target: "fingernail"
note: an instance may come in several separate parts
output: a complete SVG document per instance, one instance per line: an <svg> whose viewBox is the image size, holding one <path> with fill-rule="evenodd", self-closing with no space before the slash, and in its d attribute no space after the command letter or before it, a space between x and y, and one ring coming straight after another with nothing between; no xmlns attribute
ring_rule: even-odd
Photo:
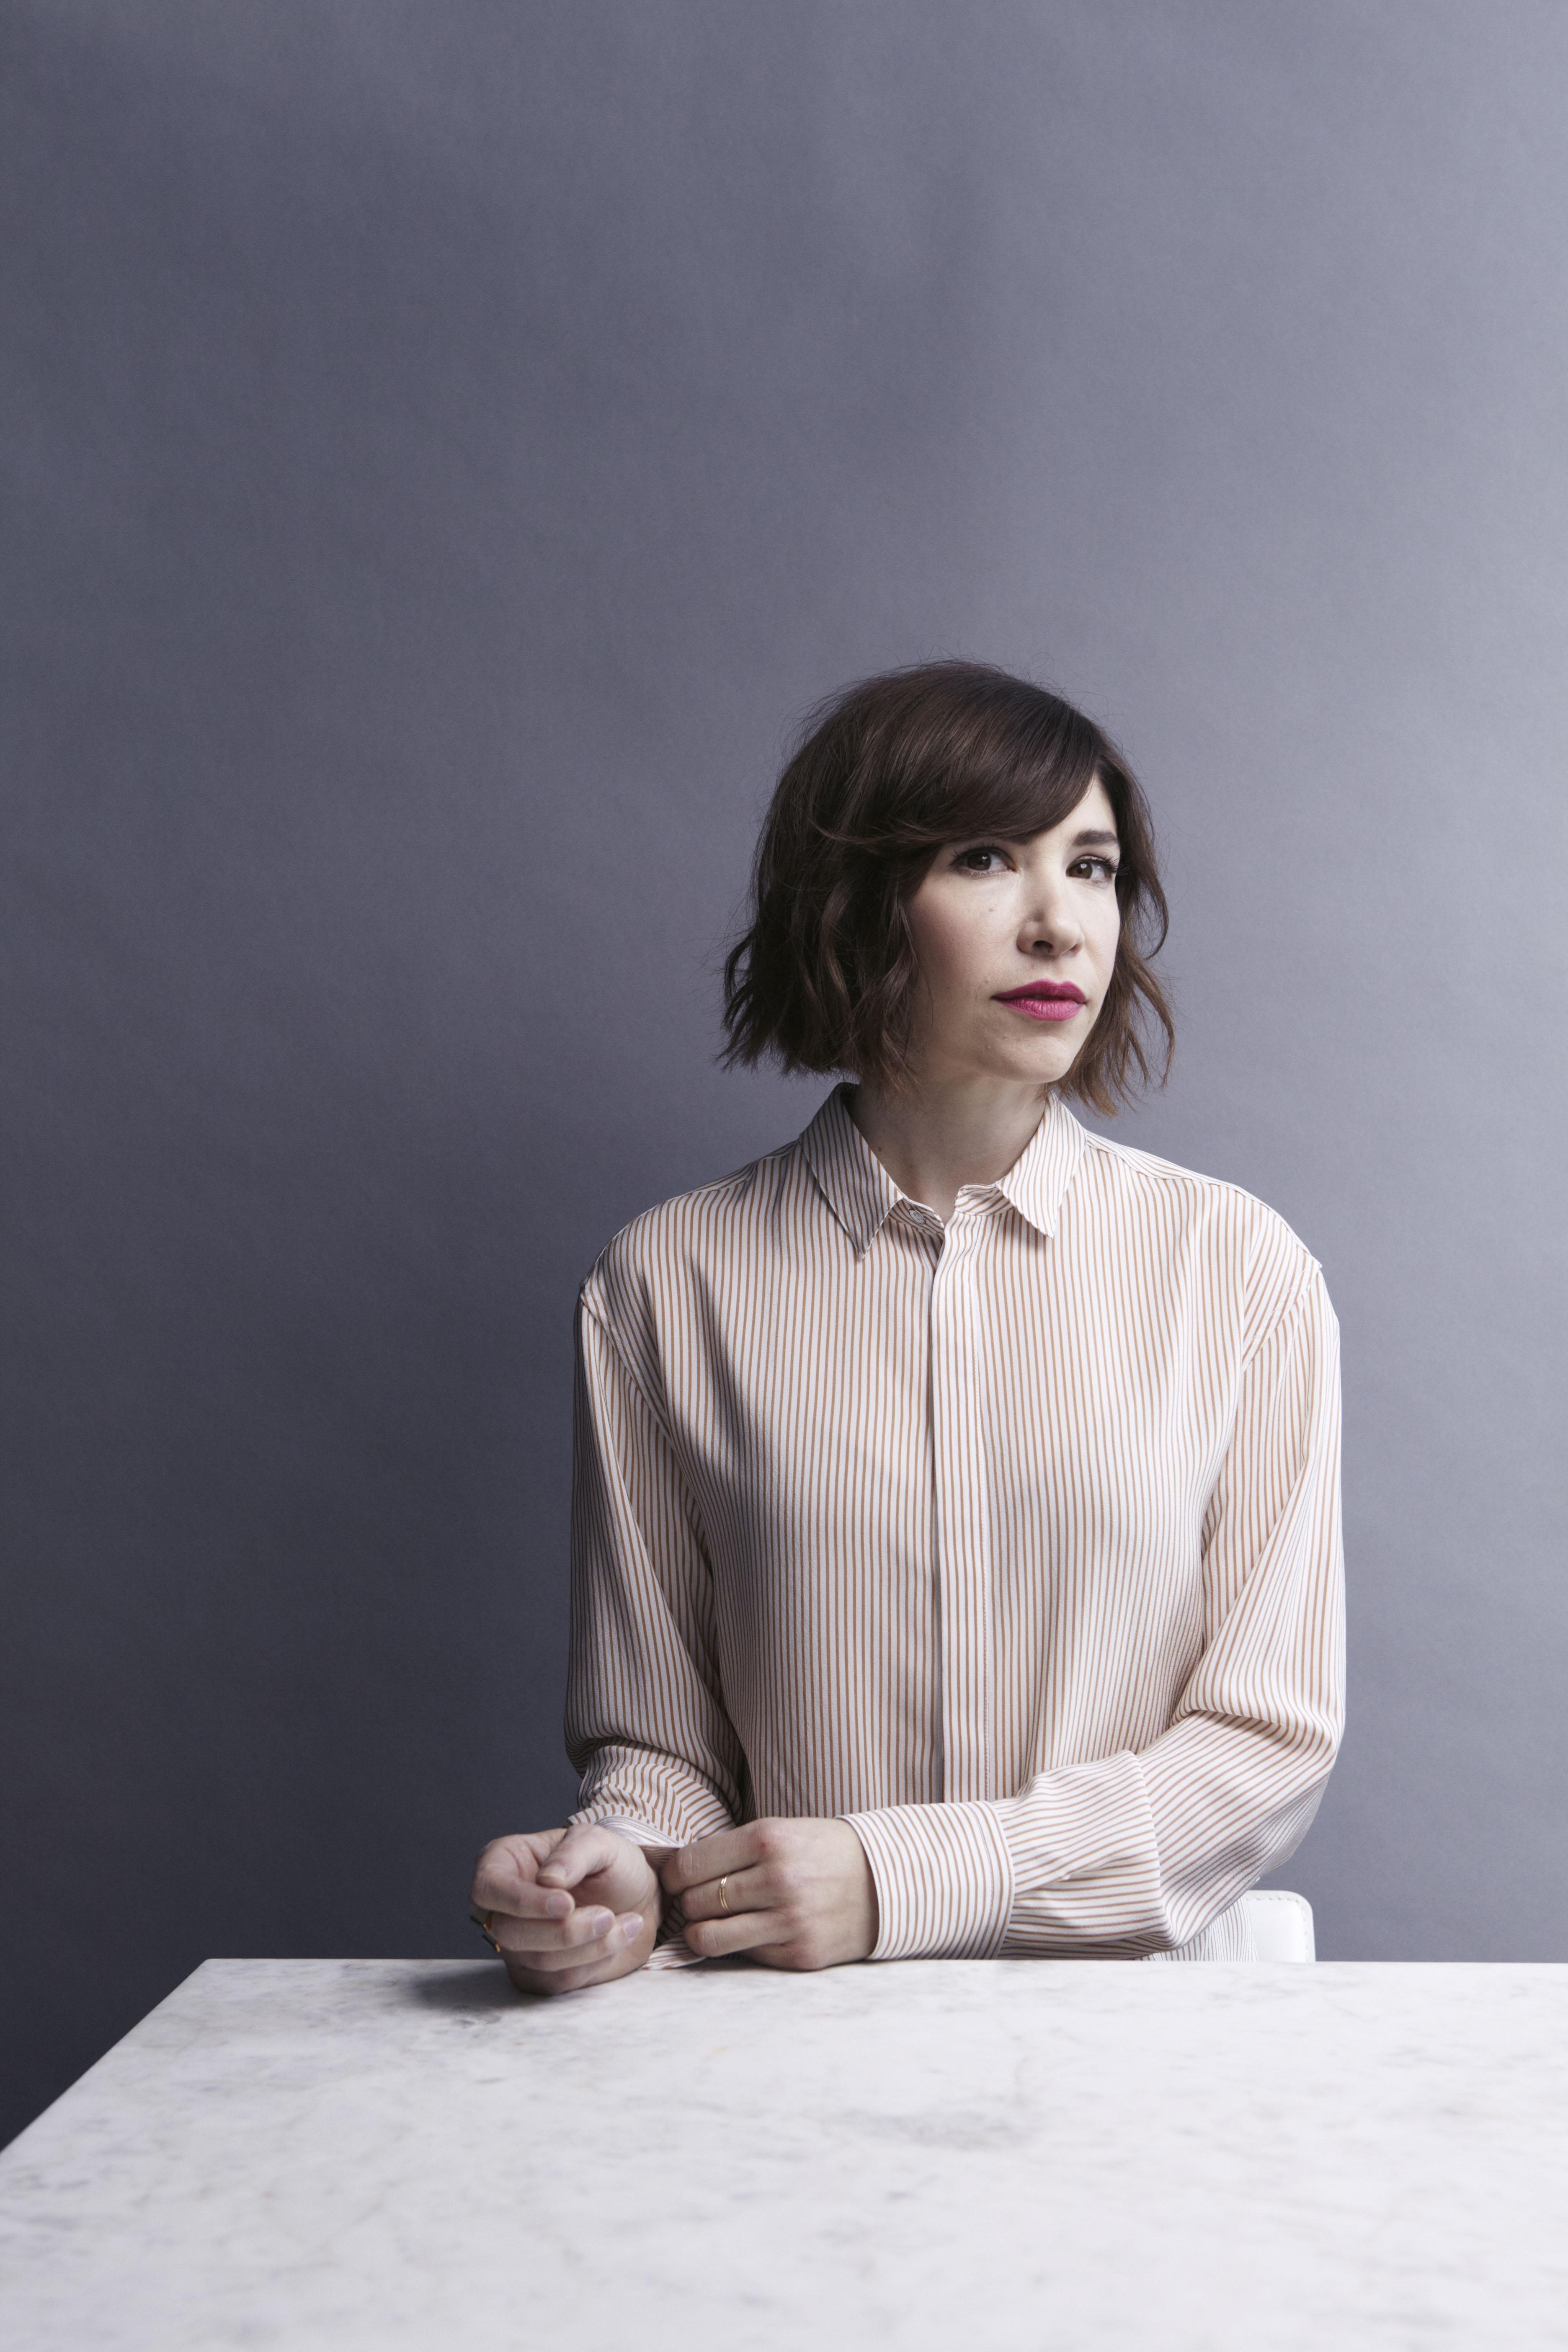
<svg viewBox="0 0 1568 2352"><path fill-rule="evenodd" d="M620 1923L625 1942L633 1942L640 1933L644 1923L641 1915L626 1915Z"/></svg>

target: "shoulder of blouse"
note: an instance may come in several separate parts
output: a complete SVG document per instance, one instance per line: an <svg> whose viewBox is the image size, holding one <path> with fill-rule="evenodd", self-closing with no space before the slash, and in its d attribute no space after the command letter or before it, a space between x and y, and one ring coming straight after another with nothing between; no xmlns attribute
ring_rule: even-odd
<svg viewBox="0 0 1568 2352"><path fill-rule="evenodd" d="M605 1247L584 1278L579 1297L584 1308L604 1319L613 1316L616 1305L660 1284L676 1267L703 1255L706 1249L737 1239L741 1229L767 1215L810 1177L797 1139L719 1179L651 1206L622 1228Z"/></svg>
<svg viewBox="0 0 1568 2352"><path fill-rule="evenodd" d="M1239 1185L1195 1171L1085 1129L1086 1154L1079 1173L1109 1188L1130 1216L1161 1202L1186 1232L1202 1235L1223 1281L1238 1284L1248 1334L1247 1353L1313 1291L1321 1296L1324 1308L1331 1314L1320 1263L1279 1213Z"/></svg>

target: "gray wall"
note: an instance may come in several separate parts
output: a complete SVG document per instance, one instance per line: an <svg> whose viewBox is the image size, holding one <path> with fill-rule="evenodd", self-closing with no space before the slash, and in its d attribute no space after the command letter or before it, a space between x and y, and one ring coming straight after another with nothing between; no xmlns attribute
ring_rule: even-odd
<svg viewBox="0 0 1568 2352"><path fill-rule="evenodd" d="M784 737L811 698L868 667L961 650L1051 678L1111 724L1148 778L1171 864L1181 1056L1170 1089L1122 1131L1270 1199L1323 1259L1345 1331L1353 1727L1318 1826L1287 1875L1312 1896L1328 1956L1568 1958L1563 1861L1563 981L1567 15L1554 5L1161 0L294 0L193 9L182 0L11 0L3 13L5 363L6 1543L3 1791L9 2121L22 2120L205 1953L467 1953L467 1864L483 1836L557 1815L570 1790L559 1748L571 1299L581 1270L630 1213L795 1132L821 1091L717 1071L714 970Z"/></svg>

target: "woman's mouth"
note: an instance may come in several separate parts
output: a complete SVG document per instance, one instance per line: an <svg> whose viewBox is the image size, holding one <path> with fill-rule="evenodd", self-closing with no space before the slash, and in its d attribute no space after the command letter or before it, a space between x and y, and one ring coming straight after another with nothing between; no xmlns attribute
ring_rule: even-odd
<svg viewBox="0 0 1568 2352"><path fill-rule="evenodd" d="M1083 992L1071 984L1036 982L1016 990L998 994L994 1000L1035 1021L1063 1022L1071 1019L1087 1005L1088 1000Z"/></svg>

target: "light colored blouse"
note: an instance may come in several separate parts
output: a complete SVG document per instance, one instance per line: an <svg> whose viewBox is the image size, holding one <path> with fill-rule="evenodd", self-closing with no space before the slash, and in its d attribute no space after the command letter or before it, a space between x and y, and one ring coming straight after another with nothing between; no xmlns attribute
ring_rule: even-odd
<svg viewBox="0 0 1568 2352"><path fill-rule="evenodd" d="M1091 1134L1053 1097L1033 1140L1000 1182L963 1189L948 1225L901 1192L858 1131L838 1089L795 1143L637 1219L604 1252L580 1297L568 1749L584 1777L580 1813L663 1847L761 1815L844 1816L860 1836L877 1885L879 1957L1247 1957L1238 1896L1292 1852L1314 1812L1342 1727L1342 1618L1337 1328L1317 1264L1278 1215L1247 1193Z"/></svg>

